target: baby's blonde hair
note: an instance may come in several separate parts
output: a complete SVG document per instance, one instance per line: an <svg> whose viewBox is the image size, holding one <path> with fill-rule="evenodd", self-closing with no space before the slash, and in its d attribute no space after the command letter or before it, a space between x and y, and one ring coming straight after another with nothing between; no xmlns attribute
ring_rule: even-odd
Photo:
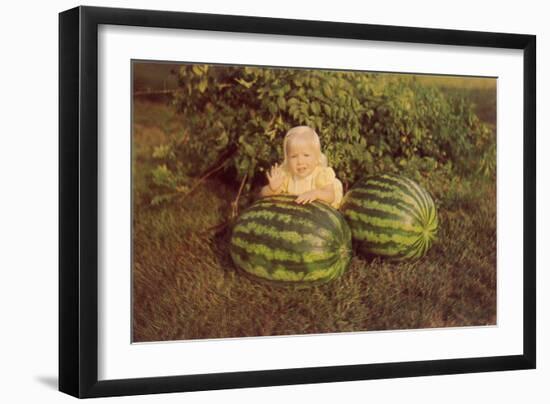
<svg viewBox="0 0 550 404"><path fill-rule="evenodd" d="M318 162L321 167L328 167L328 162L327 158L324 153L321 152L320 140L318 135L315 130L308 126L297 126L290 129L286 134L283 142L283 146L284 160L282 165L285 170L288 166L288 153L287 149L289 141L298 136L307 136L311 141L318 152L319 156L319 160Z"/></svg>

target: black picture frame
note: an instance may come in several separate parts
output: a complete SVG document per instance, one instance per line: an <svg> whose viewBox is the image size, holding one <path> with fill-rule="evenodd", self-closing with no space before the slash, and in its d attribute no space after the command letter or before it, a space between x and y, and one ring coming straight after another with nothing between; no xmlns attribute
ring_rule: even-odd
<svg viewBox="0 0 550 404"><path fill-rule="evenodd" d="M59 14L59 305L59 391L81 398L298 384L510 370L533 369L536 365L536 201L535 141L536 103L536 36L526 35L389 26L176 12L88 7L78 7ZM516 49L523 50L523 140L524 144L523 237L523 353L519 355L305 368L210 374L202 374L98 381L98 235L98 28L99 24L282 35L430 44Z"/></svg>

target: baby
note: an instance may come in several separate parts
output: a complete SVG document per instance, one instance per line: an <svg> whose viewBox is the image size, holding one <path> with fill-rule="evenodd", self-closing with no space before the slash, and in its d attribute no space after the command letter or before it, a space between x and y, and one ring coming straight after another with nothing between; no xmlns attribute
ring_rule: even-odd
<svg viewBox="0 0 550 404"><path fill-rule="evenodd" d="M284 158L282 165L275 164L267 174L269 184L263 187L260 193L262 197L280 194L297 195L296 202L300 204L304 204L319 200L324 202L335 208L339 208L343 195L343 189L342 184L336 177L333 169L327 166L327 158L321 151L319 136L313 129L307 126L298 126L289 130L285 136L283 144Z"/></svg>

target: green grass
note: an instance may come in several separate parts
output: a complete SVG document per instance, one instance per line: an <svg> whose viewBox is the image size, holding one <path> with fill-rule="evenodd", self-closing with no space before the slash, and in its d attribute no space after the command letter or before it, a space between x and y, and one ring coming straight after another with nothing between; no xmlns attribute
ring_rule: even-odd
<svg viewBox="0 0 550 404"><path fill-rule="evenodd" d="M133 340L137 342L188 339L278 335L488 325L496 323L496 191L494 183L471 178L450 178L434 175L420 180L432 192L439 208L440 226L438 240L424 258L415 262L393 263L378 258L369 260L355 255L348 271L340 278L326 284L307 288L275 286L244 275L234 267L228 253L227 238L207 229L225 221L237 190L214 179L206 181L191 195L166 206L151 206L150 171L155 164L151 157L153 148L165 139L165 130L181 130L181 123L165 106L149 103L137 103L135 110L133 157L134 212L133 226Z"/></svg>
<svg viewBox="0 0 550 404"><path fill-rule="evenodd" d="M484 78L452 76L438 76L427 75L423 76L417 76L417 81L425 85L435 86L439 88L449 95L454 96L463 96L468 98L474 105L475 112L480 119L485 122L494 125L496 124L496 101L497 79L493 78Z"/></svg>

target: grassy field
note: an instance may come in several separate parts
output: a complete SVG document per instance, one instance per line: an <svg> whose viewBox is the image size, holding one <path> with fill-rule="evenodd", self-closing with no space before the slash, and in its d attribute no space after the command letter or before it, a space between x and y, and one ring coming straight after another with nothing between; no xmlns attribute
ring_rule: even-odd
<svg viewBox="0 0 550 404"><path fill-rule="evenodd" d="M441 76L418 76L417 80L421 83L428 85L433 85L438 87L449 94L466 96L474 105L477 116L486 122L494 125L496 122L496 100L497 80L493 79L484 78Z"/></svg>
<svg viewBox="0 0 550 404"><path fill-rule="evenodd" d="M134 202L133 237L133 340L137 342L171 340L357 331L488 325L496 323L496 191L494 182L470 178L447 179L434 176L423 180L423 185L431 191L439 208L440 229L437 241L425 257L416 262L392 263L378 259L367 260L355 255L348 271L340 278L327 284L303 289L270 285L250 278L235 269L228 254L226 235L206 230L225 221L237 190L213 178L201 184L192 195L166 206L151 206L150 172L156 163L152 158L153 148L164 141L166 132L182 130L181 124L168 107L160 104L137 102L134 109L133 148L133 188Z"/></svg>

